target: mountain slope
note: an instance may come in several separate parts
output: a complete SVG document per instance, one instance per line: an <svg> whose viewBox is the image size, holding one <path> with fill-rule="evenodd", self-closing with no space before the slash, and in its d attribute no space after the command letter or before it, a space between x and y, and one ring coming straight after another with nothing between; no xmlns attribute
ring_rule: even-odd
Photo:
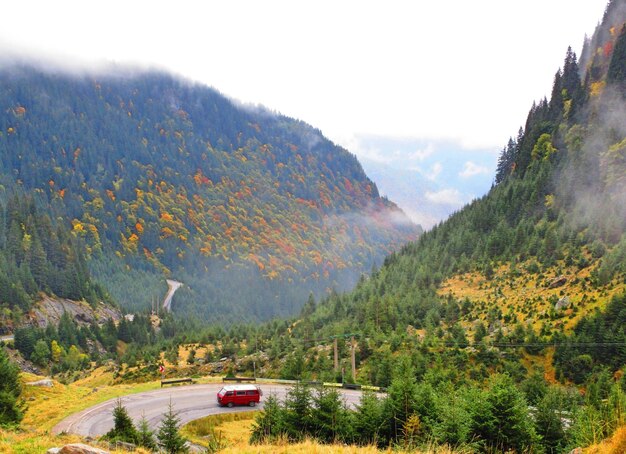
<svg viewBox="0 0 626 454"><path fill-rule="evenodd" d="M309 338L314 331L318 337L357 332L370 341L363 349L362 359L371 358L369 379L374 381L389 365L381 360L389 349L384 340L391 338L392 351L426 336L429 340L422 348L441 342L463 347L471 340L499 345L533 343L532 352L542 351L540 342L559 342L564 332L571 334L576 323L608 305L610 299L624 292L626 277L626 105L626 73L620 69L626 65L621 49L626 43L626 1L614 0L609 4L604 20L586 47L596 49L585 58L580 69L575 53L568 49L563 68L556 73L552 96L533 105L523 130L503 149L493 190L385 260L384 266L359 283L352 293L327 297L296 326L294 335ZM512 367L499 362L514 356L500 352L499 361L480 352L472 360L484 367ZM449 353L443 351L432 367L439 367Z"/></svg>
<svg viewBox="0 0 626 454"><path fill-rule="evenodd" d="M324 138L319 131L301 122L257 108L239 106L211 89L158 73L76 76L40 71L28 66L14 66L0 70L0 181L10 191L15 187L34 194L55 215L70 219L75 233L88 243L92 269L109 287L112 295L129 308L147 307L159 278L172 275L186 284L177 297L186 312L210 319L264 318L292 313L302 304L310 291L321 296L329 287L348 288L356 278L393 249L416 236L419 231L394 204L379 196L375 184L367 178L355 157Z"/></svg>

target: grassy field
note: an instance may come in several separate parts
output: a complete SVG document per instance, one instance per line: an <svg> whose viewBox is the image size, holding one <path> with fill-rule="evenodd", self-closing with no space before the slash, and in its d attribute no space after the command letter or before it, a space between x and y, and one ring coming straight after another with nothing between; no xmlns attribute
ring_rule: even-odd
<svg viewBox="0 0 626 454"><path fill-rule="evenodd" d="M456 275L444 281L438 291L439 295L444 296L452 295L458 301L469 300L468 311L463 317L464 327L470 336L474 333L475 321L480 320L489 326L490 309L498 308L507 320L506 325L510 326L516 322L526 325L531 324L537 333L545 325L550 329L568 333L583 316L605 306L612 296L626 291L626 282L615 280L604 286L596 287L592 285L591 273L600 264L596 261L581 270L576 266L567 266L561 262L549 269L535 270L531 262L514 265L506 264L495 268L492 278L488 279L484 274L475 272ZM570 306L560 310L554 310L556 301L566 297L570 300ZM566 282L562 285L550 287L559 278L564 278Z"/></svg>
<svg viewBox="0 0 626 454"><path fill-rule="evenodd" d="M321 454L373 454L390 453L403 454L407 453L418 454L463 454L469 451L453 450L448 447L435 447L421 451L393 449L380 450L373 446L362 447L342 445L325 445L309 440L295 444L289 444L285 439L274 444L252 445L249 442L255 414L248 412L211 416L194 421L185 426L182 433L196 444L207 446L212 442L221 445L220 454L308 454L312 453Z"/></svg>

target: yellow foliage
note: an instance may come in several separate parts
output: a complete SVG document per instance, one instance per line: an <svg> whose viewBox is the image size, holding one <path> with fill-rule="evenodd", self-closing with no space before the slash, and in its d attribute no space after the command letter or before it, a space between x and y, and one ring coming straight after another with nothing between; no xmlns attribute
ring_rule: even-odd
<svg viewBox="0 0 626 454"><path fill-rule="evenodd" d="M593 82L591 85L590 89L590 93L592 97L596 97L600 95L604 89L606 84L605 81L599 81L597 82Z"/></svg>
<svg viewBox="0 0 626 454"><path fill-rule="evenodd" d="M75 219L72 221L73 227L73 231L77 233L81 234L85 233L85 229L83 225L79 220Z"/></svg>

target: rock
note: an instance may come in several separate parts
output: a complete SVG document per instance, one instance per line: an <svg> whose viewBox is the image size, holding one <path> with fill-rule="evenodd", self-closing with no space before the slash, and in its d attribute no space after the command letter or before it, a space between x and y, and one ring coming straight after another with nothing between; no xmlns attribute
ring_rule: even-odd
<svg viewBox="0 0 626 454"><path fill-rule="evenodd" d="M50 379L44 379L40 380L33 382L26 383L26 385L33 386L49 387L53 387L53 381Z"/></svg>
<svg viewBox="0 0 626 454"><path fill-rule="evenodd" d="M58 454L61 448L55 447L53 448L51 448L46 451L46 454Z"/></svg>
<svg viewBox="0 0 626 454"><path fill-rule="evenodd" d="M115 442L115 446L116 450L118 449L122 449L129 452L133 452L136 450L137 446L131 443L124 442L120 441L116 441L118 442Z"/></svg>
<svg viewBox="0 0 626 454"><path fill-rule="evenodd" d="M85 444L79 443L75 443L73 444L69 444L62 447L58 452L58 454L110 454L109 452Z"/></svg>
<svg viewBox="0 0 626 454"><path fill-rule="evenodd" d="M207 453L208 451L205 447L191 443L189 441L185 443L185 446L187 450L187 452L192 453Z"/></svg>
<svg viewBox="0 0 626 454"><path fill-rule="evenodd" d="M583 452L582 448L578 447L574 449L568 454L583 454Z"/></svg>
<svg viewBox="0 0 626 454"><path fill-rule="evenodd" d="M555 278L550 282L550 283L548 288L553 289L553 288L557 288L566 284L568 279L564 276L560 276Z"/></svg>
<svg viewBox="0 0 626 454"><path fill-rule="evenodd" d="M564 296L564 297L558 300L554 307L555 311L558 311L569 308L571 306L571 302L568 296Z"/></svg>

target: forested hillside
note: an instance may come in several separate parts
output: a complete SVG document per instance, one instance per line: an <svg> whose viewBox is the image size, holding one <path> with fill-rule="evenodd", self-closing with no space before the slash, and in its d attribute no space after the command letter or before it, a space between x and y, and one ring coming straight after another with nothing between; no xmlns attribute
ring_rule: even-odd
<svg viewBox="0 0 626 454"><path fill-rule="evenodd" d="M419 231L392 202L380 197L374 183L367 178L356 158L304 123L259 108L237 105L212 89L182 81L161 73L136 73L117 68L116 75L69 75L16 65L0 70L0 179L4 198L16 191L34 194L38 207L72 226L73 233L87 245L88 263L97 278L104 283L116 300L129 309L149 308L151 298L161 296L163 277L173 277L184 283L175 303L184 313L211 320L260 319L296 313L310 292L321 296L330 288L346 289L393 249L416 237Z"/></svg>
<svg viewBox="0 0 626 454"><path fill-rule="evenodd" d="M603 298L600 306L605 306L614 290L622 289L626 275L626 90L626 60L622 51L626 43L626 9L622 0L609 3L603 22L592 38L585 43L585 59L579 64L575 53L568 48L563 67L555 74L552 97L533 104L524 126L502 151L494 186L487 196L475 201L398 252L388 256L382 268L361 281L354 292L328 297L310 317L315 325L331 334L339 324L368 333L402 331L409 325L418 328L445 326L450 328L458 321L473 333L473 323L482 322L494 333L500 325L510 332L517 325L533 329L545 322L544 335L553 334L558 326L555 319L583 314L599 304L586 309L583 286L593 299ZM500 297L508 282L521 276L516 293L525 294L532 277L540 277L531 285L556 288L562 298L573 288L577 291L569 296L576 309L556 317L553 310L502 313L503 301ZM444 282L454 276L478 282L489 296L489 300L455 299L454 294L436 294ZM563 282L552 281L565 273Z"/></svg>
<svg viewBox="0 0 626 454"><path fill-rule="evenodd" d="M105 290L91 279L87 265L82 241L71 234L70 229L62 224L55 225L47 214L37 209L33 199L14 196L9 199L6 204L0 202L0 307L2 311L0 322L0 332L4 333L12 323L21 321L21 315L30 311L42 292L76 300L85 300L94 307L99 301L112 302Z"/></svg>

